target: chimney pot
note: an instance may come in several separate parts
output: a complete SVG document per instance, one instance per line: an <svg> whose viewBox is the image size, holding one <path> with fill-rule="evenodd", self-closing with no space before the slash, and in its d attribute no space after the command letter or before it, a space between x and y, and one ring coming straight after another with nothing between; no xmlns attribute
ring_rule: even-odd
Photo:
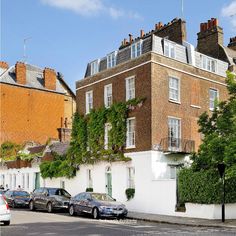
<svg viewBox="0 0 236 236"><path fill-rule="evenodd" d="M133 40L133 38L132 34L129 34L129 43L131 44Z"/></svg>

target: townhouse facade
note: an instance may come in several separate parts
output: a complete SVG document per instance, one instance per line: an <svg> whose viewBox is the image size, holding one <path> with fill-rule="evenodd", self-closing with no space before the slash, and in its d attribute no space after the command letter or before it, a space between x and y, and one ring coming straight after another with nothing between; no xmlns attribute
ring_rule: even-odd
<svg viewBox="0 0 236 236"><path fill-rule="evenodd" d="M176 178L179 167L190 163L189 156L192 152L197 150L201 142L201 136L198 132L199 127L197 123L199 115L206 111L210 113L214 108L216 100L226 100L228 96L225 82L226 72L229 67L229 62L203 53L204 50L196 51L192 45L186 41L186 30L185 21L181 19L175 19L164 26L160 21L152 31L145 34L143 30L140 31L140 36L134 39L130 33L129 40L124 39L119 49L108 54L104 57L88 63L84 79L76 82L76 91L77 111L81 114L87 115L91 109L97 109L110 106L114 103L127 101L134 98L146 98L139 108L129 112L127 123L127 137L125 147L125 155L132 158L129 163L100 163L93 165L82 166L76 178L82 184L79 188L83 191L88 187L93 187L94 191L107 192L117 199L126 202L125 190L129 188L135 188L135 197L126 203L130 210L153 213L172 215L181 214L174 211L177 203L176 188ZM213 31L217 34L221 33L217 19L212 18L206 29L201 26L202 31ZM108 131L113 128L108 123L104 127L105 140L104 145L108 142ZM198 46L202 40L199 36ZM204 36L208 37L207 32Z"/></svg>
<svg viewBox="0 0 236 236"><path fill-rule="evenodd" d="M0 62L0 79L1 105L0 120L1 124L0 129L0 144L6 141L9 141L21 144L28 141L33 141L43 144L49 139L70 140L70 131L72 124L72 117L75 110L75 95L65 82L62 75L49 68L42 69L36 66L20 62L18 62L13 66L9 67L6 62Z"/></svg>

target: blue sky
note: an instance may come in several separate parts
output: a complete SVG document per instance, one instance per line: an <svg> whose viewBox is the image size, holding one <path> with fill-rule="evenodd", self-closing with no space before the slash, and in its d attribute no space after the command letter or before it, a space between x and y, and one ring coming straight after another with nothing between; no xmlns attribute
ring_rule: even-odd
<svg viewBox="0 0 236 236"><path fill-rule="evenodd" d="M118 48L122 40L130 33L135 37L139 35L140 29L144 29L145 32L152 30L155 24L160 21L166 23L177 17L181 17L181 0L121 0L117 1L111 0L1 0L1 60L7 61L10 65L14 65L16 61L23 61L23 39L30 37L27 41L27 62L40 67L50 67L62 73L66 82L75 90L75 82L83 77L85 72L87 63L94 59L102 57ZM196 46L197 40L197 32L199 32L199 25L212 17L218 18L220 26L222 26L224 30L225 45L227 45L230 37L236 36L236 0L201 0L195 1L183 0L184 12L184 18L187 23L187 38L189 42Z"/></svg>

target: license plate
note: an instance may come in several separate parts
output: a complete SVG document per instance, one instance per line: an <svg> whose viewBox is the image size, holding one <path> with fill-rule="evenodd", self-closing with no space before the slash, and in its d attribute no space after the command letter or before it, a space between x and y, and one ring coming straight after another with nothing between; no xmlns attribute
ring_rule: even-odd
<svg viewBox="0 0 236 236"><path fill-rule="evenodd" d="M115 214L121 214L122 212L123 211L115 210L112 212Z"/></svg>

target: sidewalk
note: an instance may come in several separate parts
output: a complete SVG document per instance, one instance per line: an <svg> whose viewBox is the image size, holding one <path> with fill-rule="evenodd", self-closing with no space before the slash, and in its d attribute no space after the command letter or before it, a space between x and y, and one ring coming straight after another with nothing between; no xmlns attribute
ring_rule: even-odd
<svg viewBox="0 0 236 236"><path fill-rule="evenodd" d="M183 225L193 226L212 227L224 227L235 228L236 230L236 220L226 219L224 223L221 222L221 220L213 220L205 219L191 218L175 216L170 216L153 214L145 213L133 212L129 212L127 218L139 220L149 221L152 222L165 223Z"/></svg>

